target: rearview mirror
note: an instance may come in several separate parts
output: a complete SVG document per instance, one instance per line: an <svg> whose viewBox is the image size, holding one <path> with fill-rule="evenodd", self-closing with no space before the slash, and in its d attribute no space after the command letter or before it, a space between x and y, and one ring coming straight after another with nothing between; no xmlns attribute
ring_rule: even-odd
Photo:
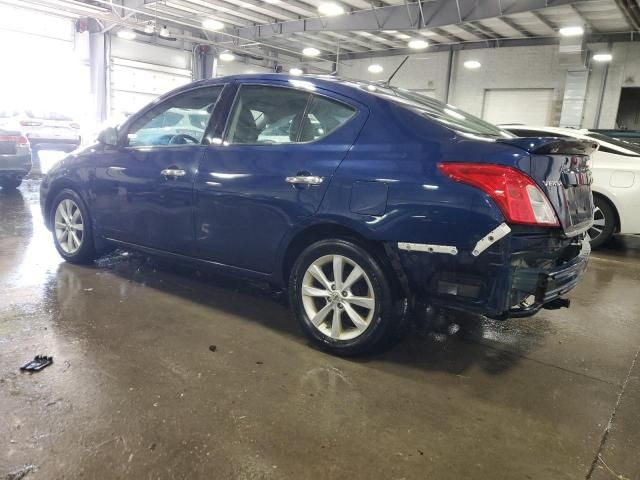
<svg viewBox="0 0 640 480"><path fill-rule="evenodd" d="M107 127L99 133L98 138L98 142L107 146L118 146L118 136L116 128L112 127Z"/></svg>

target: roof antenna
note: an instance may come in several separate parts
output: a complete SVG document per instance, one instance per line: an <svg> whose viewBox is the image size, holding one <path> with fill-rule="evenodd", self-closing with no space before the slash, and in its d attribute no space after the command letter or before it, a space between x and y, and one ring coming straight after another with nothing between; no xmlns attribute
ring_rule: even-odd
<svg viewBox="0 0 640 480"><path fill-rule="evenodd" d="M388 79L386 81L384 85L389 88L391 81L397 73L403 66L407 61L409 58L408 54L399 65L392 73Z"/></svg>

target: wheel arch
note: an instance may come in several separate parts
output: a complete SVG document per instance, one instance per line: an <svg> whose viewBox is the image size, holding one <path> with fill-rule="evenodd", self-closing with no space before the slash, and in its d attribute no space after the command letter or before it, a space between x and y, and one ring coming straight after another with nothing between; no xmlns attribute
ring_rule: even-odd
<svg viewBox="0 0 640 480"><path fill-rule="evenodd" d="M612 201L610 197L603 193L598 191L593 191L594 201L596 196L597 197L608 204L612 209L614 213L615 217L615 223L614 232L621 232L621 221L619 212L617 207L614 201Z"/></svg>
<svg viewBox="0 0 640 480"><path fill-rule="evenodd" d="M65 189L70 189L74 191L78 194L88 207L88 204L86 192L75 182L67 177L63 177L54 181L49 188L44 206L44 218L45 224L48 229L52 229L50 222L52 205L53 201L60 192Z"/></svg>
<svg viewBox="0 0 640 480"><path fill-rule="evenodd" d="M281 267L280 274L283 285L287 285L295 262L301 252L310 245L320 240L333 239L340 239L350 241L365 249L369 253L374 256L389 277L391 285L397 293L404 292L403 283L399 277L400 273L386 253L384 243L368 238L355 228L339 223L326 221L328 222L315 223L307 226L295 233L287 243L281 254Z"/></svg>

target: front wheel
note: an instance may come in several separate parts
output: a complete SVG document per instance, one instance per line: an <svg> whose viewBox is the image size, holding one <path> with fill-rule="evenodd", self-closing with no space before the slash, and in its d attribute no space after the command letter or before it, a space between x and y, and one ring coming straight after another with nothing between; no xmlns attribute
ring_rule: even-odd
<svg viewBox="0 0 640 480"><path fill-rule="evenodd" d="M60 255L67 261L71 263L82 264L89 263L96 258L96 254L89 212L82 199L74 190L66 189L58 194L52 203L51 218L50 219L55 246Z"/></svg>
<svg viewBox="0 0 640 480"><path fill-rule="evenodd" d="M595 249L605 244L613 235L616 221L613 209L609 203L598 196L594 196L594 223L587 233L589 234L591 247Z"/></svg>
<svg viewBox="0 0 640 480"><path fill-rule="evenodd" d="M316 242L301 253L294 265L289 286L291 304L304 331L315 344L324 349L338 355L353 355L375 350L392 338L396 320L393 307L394 303L391 286L380 263L366 250L354 243L344 240L333 239Z"/></svg>

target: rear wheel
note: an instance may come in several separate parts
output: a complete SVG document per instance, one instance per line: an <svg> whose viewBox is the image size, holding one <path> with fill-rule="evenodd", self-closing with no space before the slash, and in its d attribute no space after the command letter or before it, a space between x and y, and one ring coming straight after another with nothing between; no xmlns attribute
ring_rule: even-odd
<svg viewBox="0 0 640 480"><path fill-rule="evenodd" d="M302 252L295 263L290 280L290 302L303 329L315 344L326 350L339 355L354 355L374 350L393 338L393 327L397 320L394 315L392 289L379 262L363 248L356 244L345 240L331 239L314 243Z"/></svg>
<svg viewBox="0 0 640 480"><path fill-rule="evenodd" d="M66 189L58 194L52 203L51 218L52 231L55 245L60 255L68 262L80 264L89 263L97 257L92 232L90 215L81 197L74 190Z"/></svg>
<svg viewBox="0 0 640 480"><path fill-rule="evenodd" d="M0 187L1 187L6 190L14 189L18 188L21 184L22 183L22 179L18 177L3 177L5 178L0 178Z"/></svg>
<svg viewBox="0 0 640 480"><path fill-rule="evenodd" d="M616 219L614 210L607 201L598 196L594 196L594 221L593 226L588 231L591 247L595 249L605 244L612 236L614 232Z"/></svg>

